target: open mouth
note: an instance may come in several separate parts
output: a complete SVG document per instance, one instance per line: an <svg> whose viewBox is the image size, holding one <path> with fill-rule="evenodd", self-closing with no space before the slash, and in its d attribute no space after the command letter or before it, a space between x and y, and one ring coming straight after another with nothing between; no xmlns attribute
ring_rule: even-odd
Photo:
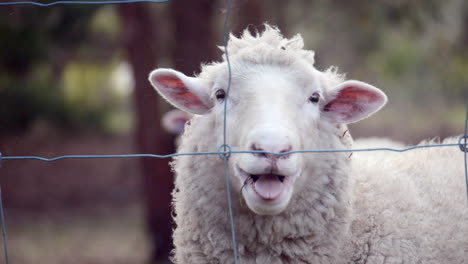
<svg viewBox="0 0 468 264"><path fill-rule="evenodd" d="M252 180L255 183L259 178L260 180L260 177L266 176L277 177L277 178L280 182L284 182L285 176L280 175L276 175L272 174L270 175L249 175Z"/></svg>
<svg viewBox="0 0 468 264"><path fill-rule="evenodd" d="M248 178L247 180L251 185L256 194L261 198L265 200L274 200L282 194L286 187L286 176L273 174L258 174L260 175L247 174Z"/></svg>
<svg viewBox="0 0 468 264"><path fill-rule="evenodd" d="M286 209L292 196L294 188L293 184L299 176L299 172L293 172L285 174L286 171L279 171L263 170L256 167L251 168L251 173L249 173L238 166L236 166L236 173L243 183L241 191L244 199L248 207L254 212L260 215L274 215L279 213Z"/></svg>

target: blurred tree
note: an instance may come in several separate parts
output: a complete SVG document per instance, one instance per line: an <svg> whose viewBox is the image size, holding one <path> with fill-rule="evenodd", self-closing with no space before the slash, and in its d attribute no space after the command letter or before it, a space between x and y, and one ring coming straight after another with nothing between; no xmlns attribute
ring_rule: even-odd
<svg viewBox="0 0 468 264"><path fill-rule="evenodd" d="M462 30L461 35L462 40L460 43L460 44L459 48L463 49L464 48L466 49L468 46L468 2L464 2L463 7L462 26L461 25ZM467 49L466 51L465 49L464 52L468 53ZM468 54L464 54L464 55L468 56Z"/></svg>
<svg viewBox="0 0 468 264"><path fill-rule="evenodd" d="M150 11L145 5L139 4L137 5L118 5L118 11L121 17L121 23L123 30L122 37L125 47L127 58L131 65L135 81L134 103L136 118L135 134L136 150L139 153L169 154L174 152L174 138L162 129L160 123L161 115L158 96L147 80L148 73L154 69L158 56L157 29L154 25ZM172 231L171 224L171 192L173 188L173 178L167 159L158 159L142 158L141 165L143 178L142 183L147 219L147 223L152 240L152 264L167 261L172 245L171 235Z"/></svg>
<svg viewBox="0 0 468 264"><path fill-rule="evenodd" d="M0 46L0 50L3 50L0 62L0 69L9 73L23 75L29 72L36 64L39 61L47 58L58 50L68 50L68 55L72 55L71 50L77 48L90 38L89 29L89 23L90 19L97 10L97 7L81 6L64 6L51 9L22 8L17 6L15 7L3 7L0 11L5 18L9 18L0 20L0 31L3 36Z"/></svg>
<svg viewBox="0 0 468 264"><path fill-rule="evenodd" d="M38 119L44 119L52 122L59 126L71 126L76 125L75 121L83 121L96 125L102 117L102 109L81 109L74 107L69 107L64 103L63 94L60 88L62 73L69 61L76 59L82 49L88 50L89 46L93 45L95 37L90 29L90 21L100 7L82 6L62 6L48 9L26 8L21 6L7 7L0 8L0 15L6 19L0 19L0 32L2 39L0 46L0 127L7 128L0 131L0 133L12 133L25 129ZM75 111L82 111L81 120L76 120ZM114 50L107 47L102 47L108 51ZM100 35L100 39L105 39L104 35ZM22 109L17 109L20 104Z"/></svg>
<svg viewBox="0 0 468 264"><path fill-rule="evenodd" d="M255 33L263 23L267 22L264 15L264 10L262 1L258 0L242 0L240 1L236 1L233 7L232 16L232 21L230 28L231 32L238 36L242 33L244 29L248 28L252 33ZM274 5L285 5L282 3L286 1L280 1Z"/></svg>
<svg viewBox="0 0 468 264"><path fill-rule="evenodd" d="M174 1L169 4L170 11L174 22L174 39L176 40L173 46L172 57L176 69L188 75L192 75L200 70L200 63L212 61L214 59L217 50L215 38L214 24L214 10L216 1L212 0L200 0L196 1Z"/></svg>
<svg viewBox="0 0 468 264"><path fill-rule="evenodd" d="M165 132L160 125L162 107L157 104L159 98L147 80L148 73L154 68L159 57L157 40L159 35L151 18L150 12L142 5L132 5L130 6L119 6L119 13L122 19L123 33L128 59L133 67L135 82L136 131L137 151L143 153L154 153L161 154L174 152L174 138ZM175 31L174 35L175 43L172 57L176 69L190 75L199 70L200 64L203 60L211 60L214 56L216 48L214 42L213 20L214 1L206 0L202 1L175 1L170 3L170 8L174 22ZM171 232L171 192L173 188L173 179L167 159L143 159L142 162L144 191L148 225L153 241L152 263L157 263L167 260L172 247Z"/></svg>

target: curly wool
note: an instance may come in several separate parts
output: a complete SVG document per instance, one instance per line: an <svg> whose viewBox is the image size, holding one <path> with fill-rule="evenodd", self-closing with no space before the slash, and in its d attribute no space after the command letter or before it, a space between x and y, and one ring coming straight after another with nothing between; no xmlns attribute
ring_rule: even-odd
<svg viewBox="0 0 468 264"><path fill-rule="evenodd" d="M353 209L355 213L355 218L352 223L353 242L355 247L355 251L352 259L354 263L440 263L457 264L468 263L468 216L463 167L463 153L456 147L418 149L401 153L382 152L377 154L360 152L353 155ZM449 138L441 142L445 144L457 143L457 138ZM441 143L434 140L421 142L421 145Z"/></svg>
<svg viewBox="0 0 468 264"><path fill-rule="evenodd" d="M245 29L240 39L231 34L227 46L228 54L231 59L231 63L236 63L235 60L247 63L270 65L291 65L299 61L304 63L313 67L315 62L315 52L310 50L303 49L304 45L303 39L299 33L291 39L284 38L279 29L275 27L265 24L265 30L252 35L249 30ZM223 61L219 62L212 62L208 64L202 65L202 70L199 77L209 82L213 83L216 78L227 78L225 70L226 68L226 54L222 54ZM323 82L325 82L325 88L334 86L344 81L346 75L338 73L338 68L333 66L320 73ZM225 47L219 47L224 53ZM235 74L243 74L241 73L232 73Z"/></svg>
<svg viewBox="0 0 468 264"><path fill-rule="evenodd" d="M348 225L348 198L345 191L347 183L346 176L349 169L348 159L343 159L347 154L337 153L322 154L322 165L304 169L317 171L322 177L309 179L300 192L295 193L287 210L281 214L273 216L262 216L254 213L243 204L240 190L232 190L233 207L237 234L237 244L241 263L345 263L342 250L345 242L350 241L346 236ZM182 156L175 159L174 168L177 174L174 201L177 227L174 232L175 254L174 259L175 263L233 263L229 224L227 212L226 192L223 175L223 162L216 156L203 157L199 156L188 157ZM204 151L215 147L207 135L211 134L214 120L195 117L188 128L182 139L179 152ZM346 148L337 136L328 133L321 136L325 139L323 148ZM314 164L312 158L305 164ZM330 193L328 189L337 190ZM326 186L330 189L320 188ZM316 203L317 198L321 203Z"/></svg>

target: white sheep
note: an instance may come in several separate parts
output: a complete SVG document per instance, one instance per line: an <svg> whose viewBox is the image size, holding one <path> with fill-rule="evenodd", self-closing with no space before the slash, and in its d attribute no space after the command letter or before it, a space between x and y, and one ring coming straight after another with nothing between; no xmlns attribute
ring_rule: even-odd
<svg viewBox="0 0 468 264"><path fill-rule="evenodd" d="M280 156L263 153L231 154L228 166L238 247L239 263L277 264L282 263L468 263L468 217L462 181L462 153L453 148L420 150L401 154L384 155L373 153L355 153L352 157L347 153L328 152L324 153L293 154ZM368 84L356 81L345 81L334 69L319 71L314 68L314 53L303 49L303 39L298 35L291 39L283 38L277 29L267 26L262 34L252 35L246 30L241 38L231 36L228 46L232 72L231 92L227 98L228 72L226 60L203 66L200 76L190 77L171 69L157 69L150 74L149 80L162 96L178 108L194 115L184 133L178 153L216 151L223 142L224 103L227 103L227 143L235 150L267 151L281 153L296 150L323 150L348 149L352 147L352 140L345 125L360 120L379 110L388 100L383 92ZM173 164L176 175L173 203L175 208L174 253L173 261L177 263L234 263L224 177L223 162L218 155L177 156Z"/></svg>

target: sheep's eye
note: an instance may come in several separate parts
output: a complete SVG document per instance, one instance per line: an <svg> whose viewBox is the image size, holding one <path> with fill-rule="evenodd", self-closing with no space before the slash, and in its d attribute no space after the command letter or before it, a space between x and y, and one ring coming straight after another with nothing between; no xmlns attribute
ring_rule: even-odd
<svg viewBox="0 0 468 264"><path fill-rule="evenodd" d="M313 103L318 103L320 99L320 95L317 93L313 93L312 96L309 97L309 101Z"/></svg>
<svg viewBox="0 0 468 264"><path fill-rule="evenodd" d="M225 91L221 89L220 89L216 91L215 94L216 98L219 100L224 100L226 95Z"/></svg>

